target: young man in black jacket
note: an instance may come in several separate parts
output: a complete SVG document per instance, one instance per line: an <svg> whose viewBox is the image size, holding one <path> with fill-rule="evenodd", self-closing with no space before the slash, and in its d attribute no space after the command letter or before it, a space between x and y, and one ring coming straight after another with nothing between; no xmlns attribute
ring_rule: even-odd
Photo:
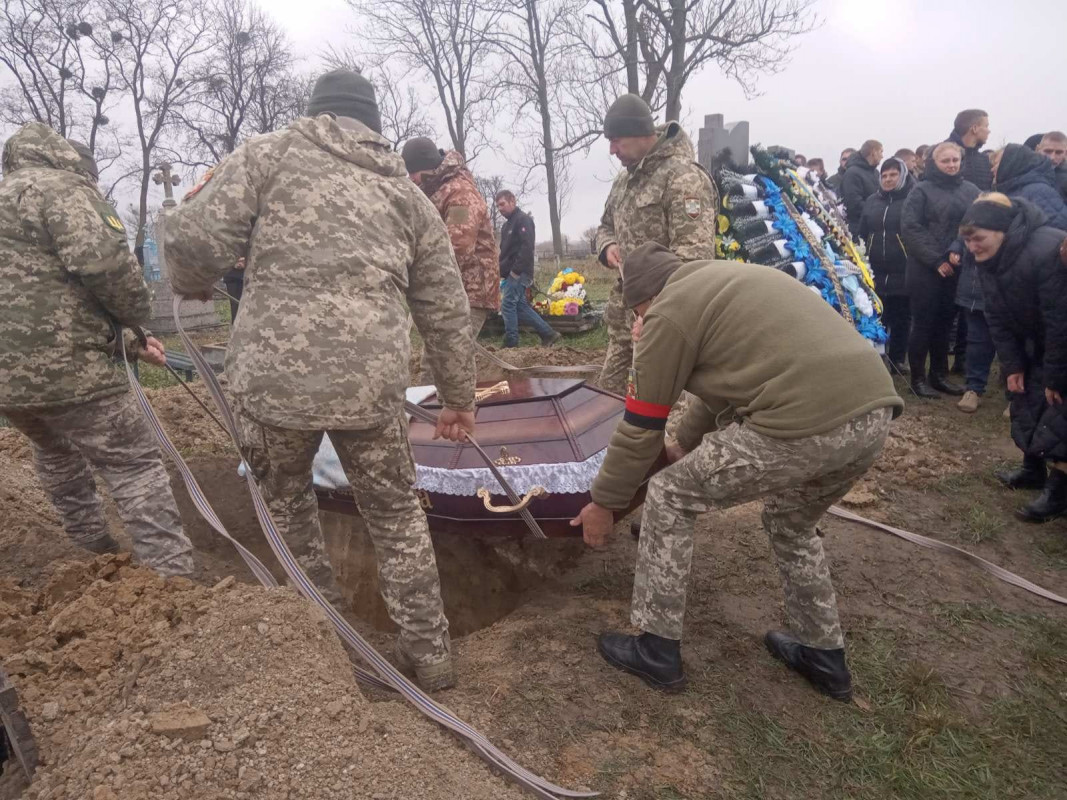
<svg viewBox="0 0 1067 800"><path fill-rule="evenodd" d="M859 150L850 157L842 180L840 196L846 207L848 225L854 238L859 238L859 229L866 199L878 191L880 183L878 165L883 157L883 145L875 140L867 140Z"/></svg>
<svg viewBox="0 0 1067 800"><path fill-rule="evenodd" d="M551 345L561 338L530 305L526 297L526 289L532 284L534 276L535 227L532 218L517 207L515 195L506 189L497 194L495 201L500 212L506 219L501 231L499 264L502 281L501 294L501 312L505 327L504 347L516 347L518 343L518 330L520 321L528 323L541 338L542 344Z"/></svg>
<svg viewBox="0 0 1067 800"><path fill-rule="evenodd" d="M982 191L990 191L993 183L993 173L988 157L981 152L990 135L989 118L985 111L978 109L967 109L959 113L955 118L953 130L948 139L962 147L964 152L960 173L965 181L971 182Z"/></svg>

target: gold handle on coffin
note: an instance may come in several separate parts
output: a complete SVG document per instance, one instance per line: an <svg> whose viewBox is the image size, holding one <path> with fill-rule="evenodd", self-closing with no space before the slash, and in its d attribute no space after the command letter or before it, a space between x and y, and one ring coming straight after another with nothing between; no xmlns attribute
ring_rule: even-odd
<svg viewBox="0 0 1067 800"><path fill-rule="evenodd" d="M485 507L489 511L495 513L509 513L520 512L527 508L534 498L547 496L548 492L544 487L536 486L527 492L518 505L502 506L494 506L491 501L491 493L487 488L483 487L477 490L477 496L482 499Z"/></svg>

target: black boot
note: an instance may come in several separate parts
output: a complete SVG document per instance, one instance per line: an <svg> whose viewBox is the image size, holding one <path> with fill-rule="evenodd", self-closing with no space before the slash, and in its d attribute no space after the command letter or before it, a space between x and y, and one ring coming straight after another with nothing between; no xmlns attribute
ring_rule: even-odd
<svg viewBox="0 0 1067 800"><path fill-rule="evenodd" d="M788 633L772 631L767 633L764 640L766 647L773 656L807 679L817 690L835 699L847 702L852 699L851 676L846 663L844 649L825 650L809 647L802 644L794 637Z"/></svg>
<svg viewBox="0 0 1067 800"><path fill-rule="evenodd" d="M931 387L929 383L922 377L912 380L911 387L913 391L918 397L926 399L940 399L941 395Z"/></svg>
<svg viewBox="0 0 1067 800"><path fill-rule="evenodd" d="M1018 517L1024 521L1038 523L1044 523L1067 514L1067 474L1060 470L1053 468L1049 473L1042 494L1029 504L1019 509L1016 513Z"/></svg>
<svg viewBox="0 0 1067 800"><path fill-rule="evenodd" d="M85 549L97 554L117 554L119 551L119 545L110 534L106 534L100 538L81 545Z"/></svg>
<svg viewBox="0 0 1067 800"><path fill-rule="evenodd" d="M598 651L612 666L640 677L653 688L668 692L680 692L686 687L687 679L683 672L679 641L667 639L648 633L636 636L614 633L604 633L599 636L597 641Z"/></svg>
<svg viewBox="0 0 1067 800"><path fill-rule="evenodd" d="M930 386L935 390L953 396L962 396L965 392L964 388L947 380L945 376L937 374L931 373L929 379Z"/></svg>
<svg viewBox="0 0 1067 800"><path fill-rule="evenodd" d="M993 475L1008 487L1012 489L1041 489L1045 488L1047 472L1045 463L1043 459L1025 455L1021 466L1013 469L996 470Z"/></svg>

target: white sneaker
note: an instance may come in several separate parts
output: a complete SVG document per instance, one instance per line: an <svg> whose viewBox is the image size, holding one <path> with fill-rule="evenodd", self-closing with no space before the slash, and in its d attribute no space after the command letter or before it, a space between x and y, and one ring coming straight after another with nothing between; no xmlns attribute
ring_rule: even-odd
<svg viewBox="0 0 1067 800"><path fill-rule="evenodd" d="M977 411L980 403L980 398L976 392L968 390L966 391L957 405L958 409L965 413L973 413Z"/></svg>

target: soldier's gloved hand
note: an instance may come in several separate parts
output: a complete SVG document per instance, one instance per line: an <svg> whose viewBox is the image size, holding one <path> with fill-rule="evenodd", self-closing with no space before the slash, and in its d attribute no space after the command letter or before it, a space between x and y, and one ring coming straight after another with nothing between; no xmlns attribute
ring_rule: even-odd
<svg viewBox="0 0 1067 800"><path fill-rule="evenodd" d="M166 366L166 358L165 349L162 343L156 338L151 336L146 336L146 344L139 349L137 355L138 359L160 367Z"/></svg>
<svg viewBox="0 0 1067 800"><path fill-rule="evenodd" d="M475 425L475 416L473 411L459 411L452 409L444 408L439 415L433 439L443 438L455 442L461 441L469 434L473 434Z"/></svg>
<svg viewBox="0 0 1067 800"><path fill-rule="evenodd" d="M605 547L614 527L614 517L612 511L594 503L590 503L585 506L577 517L571 520L570 525L574 527L583 526L583 539L587 546L596 549Z"/></svg>

